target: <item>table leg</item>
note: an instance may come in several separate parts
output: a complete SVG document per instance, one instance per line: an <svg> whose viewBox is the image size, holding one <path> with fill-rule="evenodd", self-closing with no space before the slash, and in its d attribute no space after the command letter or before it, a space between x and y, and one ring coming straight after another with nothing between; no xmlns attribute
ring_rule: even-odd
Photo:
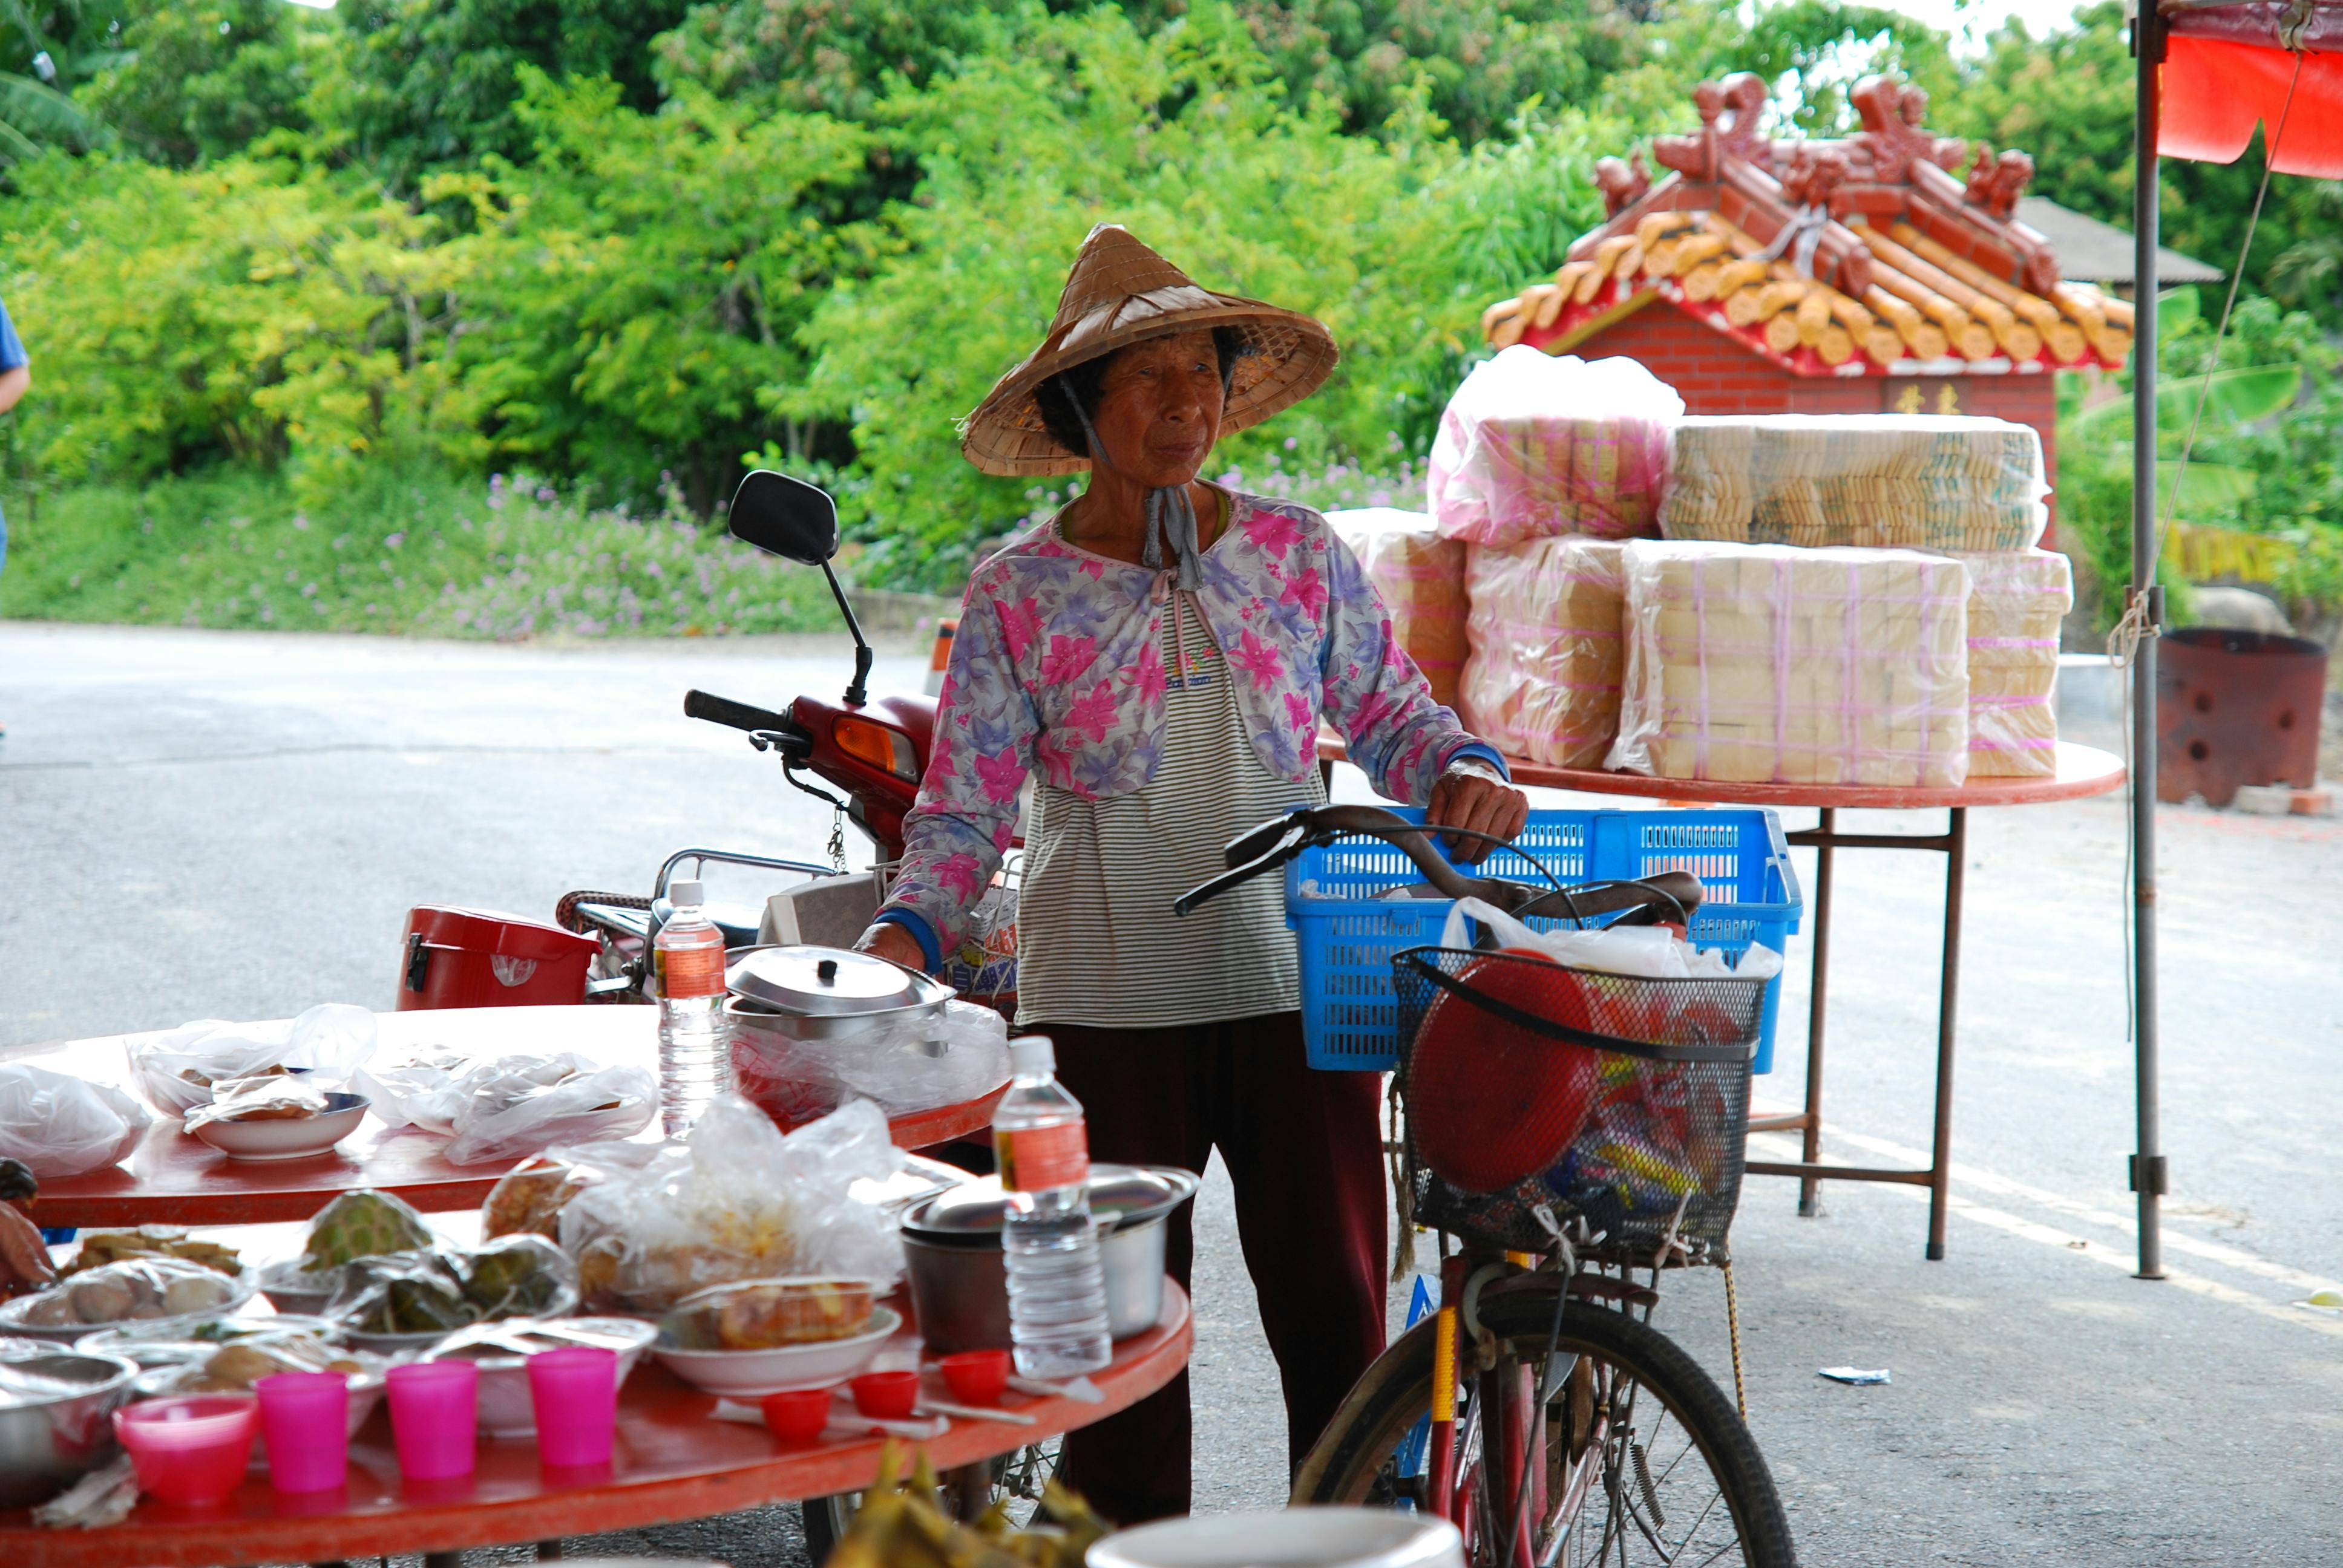
<svg viewBox="0 0 2343 1568"><path fill-rule="evenodd" d="M1938 1050L1930 1185L1931 1193L1928 1237L1925 1256L1929 1261L1943 1261L1945 1254L1949 1185L1958 971L1966 868L1966 807L1951 808L1946 846L1947 860L1938 1034Z"/></svg>
<svg viewBox="0 0 2343 1568"><path fill-rule="evenodd" d="M965 1523L974 1523L990 1506L992 1485L992 1461L983 1460L948 1471L940 1478L947 1509L951 1517Z"/></svg>
<svg viewBox="0 0 2343 1568"><path fill-rule="evenodd" d="M553 1562L561 1560L563 1556L563 1542L558 1539L539 1541L536 1546L536 1557L538 1562Z"/></svg>
<svg viewBox="0 0 2343 1568"><path fill-rule="evenodd" d="M1819 1163L1822 1148L1822 1111L1828 963L1833 879L1835 808L1824 808L1819 810L1816 882L1810 989L1809 1037L1801 1161L1810 1166ZM1802 1217L1815 1217L1819 1211L1819 1178L1802 1176L1798 1211Z"/></svg>
<svg viewBox="0 0 2343 1568"><path fill-rule="evenodd" d="M459 1551L425 1553L422 1558L423 1568L462 1568L463 1553Z"/></svg>

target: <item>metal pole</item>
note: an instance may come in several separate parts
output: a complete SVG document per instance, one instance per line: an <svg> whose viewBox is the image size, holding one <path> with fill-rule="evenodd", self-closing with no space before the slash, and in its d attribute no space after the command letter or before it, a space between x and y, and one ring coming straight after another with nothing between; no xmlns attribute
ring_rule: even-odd
<svg viewBox="0 0 2343 1568"><path fill-rule="evenodd" d="M2157 247L2160 216L2157 146L2160 113L2158 69L2166 50L2157 0L2137 0L2133 47L2136 57L2134 431L2135 454L2132 517L2132 595L2146 596L2147 621L2138 638L2131 674L2133 925L2133 1021L2136 1052L2137 1152L2132 1162L2132 1184L2137 1197L2138 1278L2162 1279L2159 1201L2166 1184L2158 1127L2158 1021L2156 933L2157 862L2156 855L2157 647L2162 597L2156 588L2157 556Z"/></svg>

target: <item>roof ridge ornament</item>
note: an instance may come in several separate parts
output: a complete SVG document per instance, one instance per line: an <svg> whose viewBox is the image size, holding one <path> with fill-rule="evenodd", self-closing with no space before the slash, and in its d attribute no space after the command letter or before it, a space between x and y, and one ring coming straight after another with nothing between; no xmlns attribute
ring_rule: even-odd
<svg viewBox="0 0 2343 1568"><path fill-rule="evenodd" d="M1715 82L1704 82L1694 89L1694 102L1704 126L1700 133L1654 137L1652 156L1663 166L1681 172L1689 179L1713 184L1720 178L1726 157L1770 167L1772 141L1760 130L1760 121L1768 95L1764 81L1754 73L1741 72Z"/></svg>
<svg viewBox="0 0 2343 1568"><path fill-rule="evenodd" d="M1948 170L1959 166L1970 149L1962 138L1939 138L1923 128L1929 98L1925 89L1884 75L1865 77L1849 95L1865 127L1848 139L1867 152L1872 165L1871 179L1886 184L1908 183L1913 164L1925 161Z"/></svg>

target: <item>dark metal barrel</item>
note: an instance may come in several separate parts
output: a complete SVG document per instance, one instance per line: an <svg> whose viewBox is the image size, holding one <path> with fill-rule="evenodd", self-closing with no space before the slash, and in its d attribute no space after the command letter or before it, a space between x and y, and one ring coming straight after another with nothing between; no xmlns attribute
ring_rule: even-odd
<svg viewBox="0 0 2343 1568"><path fill-rule="evenodd" d="M2227 806L2240 786L2282 784L2308 788L2316 782L2319 726L2327 673L2327 649L2309 639L2223 628L2196 627L2165 632L2158 671L2157 798L2168 802L2185 801L2193 792L2215 807Z"/></svg>

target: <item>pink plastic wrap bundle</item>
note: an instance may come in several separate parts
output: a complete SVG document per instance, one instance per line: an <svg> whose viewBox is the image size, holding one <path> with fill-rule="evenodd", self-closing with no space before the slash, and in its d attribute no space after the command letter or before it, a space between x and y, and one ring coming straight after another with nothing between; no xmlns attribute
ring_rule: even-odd
<svg viewBox="0 0 2343 1568"><path fill-rule="evenodd" d="M1438 700L1453 708L1457 707L1460 679L1467 652L1465 568L1465 545L1439 536L1429 515L1390 508L1363 508L1325 514L1330 526L1359 558L1389 610L1395 637L1423 671Z"/></svg>
<svg viewBox="0 0 2343 1568"><path fill-rule="evenodd" d="M1958 786L1967 777L1967 573L1956 559L1909 551L1635 541L1625 548L1627 661L1619 735L1607 760L1611 768L1669 778L1906 788Z"/></svg>
<svg viewBox="0 0 2343 1568"><path fill-rule="evenodd" d="M1634 360L1615 357L1588 362L1515 345L1473 370L1445 409L1429 464L1428 500L1443 535L1500 548L1539 538L1574 534L1618 538L1655 534L1667 457L1667 428L1684 413L1682 397Z"/></svg>
<svg viewBox="0 0 2343 1568"><path fill-rule="evenodd" d="M1967 638L1969 689L1969 772L1971 777L2048 777L2056 775L2056 723L2055 692L2062 619L2074 605L2069 558L2056 552L2036 549L2020 552L1957 555L1970 576Z"/></svg>
<svg viewBox="0 0 2343 1568"><path fill-rule="evenodd" d="M1460 712L1468 727L1513 756L1554 767L1601 768L1617 731L1625 650L1623 638L1624 543L1565 536L1503 548L1472 546L1466 573L1472 650L1464 668Z"/></svg>

